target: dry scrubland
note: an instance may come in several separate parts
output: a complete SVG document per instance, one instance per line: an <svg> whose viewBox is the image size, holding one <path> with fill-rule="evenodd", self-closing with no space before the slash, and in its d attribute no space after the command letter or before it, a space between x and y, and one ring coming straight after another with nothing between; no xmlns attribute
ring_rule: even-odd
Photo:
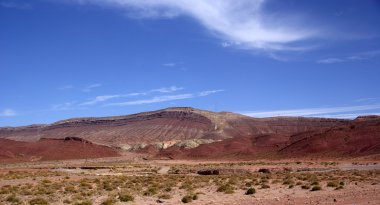
<svg viewBox="0 0 380 205"><path fill-rule="evenodd" d="M120 161L96 162L71 161L63 163L44 163L0 165L0 204L73 204L77 205L102 204L106 205L115 204L180 204L184 203L199 204L360 204L380 204L380 172L379 165L375 162L360 163L356 162L235 162L204 162L160 161L122 162Z"/></svg>

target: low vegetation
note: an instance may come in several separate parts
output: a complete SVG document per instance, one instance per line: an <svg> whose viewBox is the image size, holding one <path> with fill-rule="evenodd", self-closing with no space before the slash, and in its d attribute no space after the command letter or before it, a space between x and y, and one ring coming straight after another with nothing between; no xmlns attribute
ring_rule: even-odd
<svg viewBox="0 0 380 205"><path fill-rule="evenodd" d="M158 168L150 165L134 164L118 164L107 170L108 175L97 175L95 170L83 170L77 173L50 171L12 171L0 174L0 179L3 183L0 187L0 205L20 204L41 205L53 204L88 205L99 203L109 205L132 202L137 203L142 199L149 199L161 203L167 201L182 203L190 203L202 196L202 193L232 194L247 195L258 195L270 189L289 189L306 192L306 191L335 190L343 189L347 186L357 186L354 184L380 184L380 171L357 171L299 172L288 170L271 170L263 169L259 172L240 172L238 167L249 166L248 163L240 163L225 164L227 163L214 164L180 165L173 165L167 174L162 175L157 173ZM197 170L222 170L217 174L196 175ZM236 173L223 174L222 166L230 169L237 169ZM15 180L22 180L15 183L9 183ZM294 162L294 164L301 164L301 162Z"/></svg>

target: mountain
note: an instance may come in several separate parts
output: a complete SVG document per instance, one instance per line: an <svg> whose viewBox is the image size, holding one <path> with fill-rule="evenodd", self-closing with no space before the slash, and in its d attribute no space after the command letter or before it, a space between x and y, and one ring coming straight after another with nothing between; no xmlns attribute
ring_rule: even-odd
<svg viewBox="0 0 380 205"><path fill-rule="evenodd" d="M323 159L347 158L376 155L380 154L380 116L364 116L339 125L327 128L311 130L294 134L286 134L282 133L270 134L262 134L247 136L240 136L209 144L204 144L192 149L181 149L174 147L165 150L159 153L160 157L195 159L199 158L220 159L257 159L262 158L267 159L298 158L308 158L312 159L325 158Z"/></svg>
<svg viewBox="0 0 380 205"><path fill-rule="evenodd" d="M213 112L186 107L178 107L123 116L92 118L77 118L59 121L51 124L25 126L21 127L0 127L0 139L4 139L26 143L36 143L48 140L80 139L99 147L145 153L161 157L204 158L210 157L241 156L252 158L263 156L289 157L304 156L310 153L326 155L340 149L339 156L348 153L352 156L367 154L379 153L378 146L380 139L379 131L380 127L380 116L363 117L353 120L332 119L324 118L288 117L253 118L231 112ZM352 148L359 140L363 147L363 151Z"/></svg>

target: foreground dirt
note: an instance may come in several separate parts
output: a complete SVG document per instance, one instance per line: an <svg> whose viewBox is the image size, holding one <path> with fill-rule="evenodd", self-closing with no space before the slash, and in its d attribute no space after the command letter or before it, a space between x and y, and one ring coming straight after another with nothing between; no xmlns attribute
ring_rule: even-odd
<svg viewBox="0 0 380 205"><path fill-rule="evenodd" d="M330 161L249 161L242 162L216 161L156 160L152 161L130 156L110 158L86 160L54 161L11 164L0 164L0 204L73 204L77 205L100 204L108 205L115 204L181 204L185 196L191 197L190 204L215 204L230 205L267 204L271 205L292 204L380 204L380 163L373 161L338 162ZM219 175L199 175L198 171L217 170ZM257 193L246 195L248 188L254 188ZM133 200L127 202L122 200L126 197Z"/></svg>

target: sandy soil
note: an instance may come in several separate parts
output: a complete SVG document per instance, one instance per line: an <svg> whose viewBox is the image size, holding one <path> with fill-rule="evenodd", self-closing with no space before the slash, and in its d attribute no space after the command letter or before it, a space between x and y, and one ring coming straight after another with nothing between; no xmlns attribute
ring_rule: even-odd
<svg viewBox="0 0 380 205"><path fill-rule="evenodd" d="M266 189L255 186L256 191L255 195L245 195L246 190L238 188L231 195L216 191L218 187L212 184L208 186L196 189L198 200L193 200L190 204L240 205L263 204L271 205L294 204L336 204L340 205L347 204L380 204L380 163L376 161L353 162L349 161L336 162L314 161L252 161L246 162L216 161L157 160L142 160L140 156L130 156L125 158L121 157L85 160L49 161L28 163L0 164L0 188L8 186L21 187L26 185L37 186L44 180L48 180L54 183L67 183L80 185L83 179L90 180L104 180L110 177L126 176L131 177L159 177L163 180L171 176L189 176L202 177L193 172L206 168L244 170L255 174L260 169L268 169L275 173L283 173L285 169L290 173L324 173L334 175L335 172L340 170L349 176L357 174L362 175L370 171L376 173L369 178L358 181L350 181L347 177L345 187L339 190L326 186L327 181L320 181L322 190L316 191L305 190L298 186L291 188L281 183L273 183L269 182L270 188ZM160 199L159 194L151 196L144 196L140 194L134 194L134 202L121 202L117 200L114 204L133 204L137 205L164 204L182 204L181 198L189 193L182 189L174 188L170 193L171 199ZM107 192L101 192L90 197L92 204L100 204L112 194ZM42 195L38 197L46 198L50 204L63 204L63 198L72 196L61 195L57 198ZM16 196L22 200L19 204L29 204L28 202L33 196L23 196L16 192ZM8 194L4 194L0 192L0 204L15 204L7 201ZM176 175L172 174L172 169L182 169L184 174ZM118 186L112 193L116 193L121 190ZM234 172L231 176L239 176L239 172Z"/></svg>

